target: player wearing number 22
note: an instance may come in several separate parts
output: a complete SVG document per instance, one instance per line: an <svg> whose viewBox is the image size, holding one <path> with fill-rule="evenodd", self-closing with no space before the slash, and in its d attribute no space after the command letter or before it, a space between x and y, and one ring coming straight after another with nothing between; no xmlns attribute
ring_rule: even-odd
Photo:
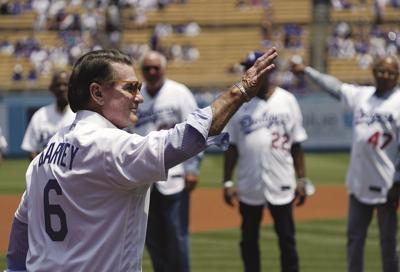
<svg viewBox="0 0 400 272"><path fill-rule="evenodd" d="M395 176L395 163L398 158L398 147L400 123L400 92L396 87L399 74L399 64L397 58L393 56L383 56L376 59L373 66L373 74L375 81L375 86L357 86L343 83L329 75L323 74L310 67L305 67L302 63L293 64L292 71L297 74L304 73L308 78L334 97L338 99L353 112L353 129L351 159L346 181L349 193L349 208L347 234L347 267L349 272L363 272L363 258L364 246L368 228L373 214L373 210L377 209L378 222L379 226L383 272L398 272L398 259L396 251L397 225L397 215L396 210L398 206L400 182Z"/></svg>
<svg viewBox="0 0 400 272"><path fill-rule="evenodd" d="M259 90L257 97L240 109L232 118L227 127L230 137L230 145L225 154L224 181L224 199L227 204L233 206L233 200L237 194L239 201L239 208L242 219L240 248L244 266L246 272L261 272L261 265L259 245L259 233L264 207L268 207L274 222L274 228L279 240L281 271L290 272L299 271L299 265L295 237L295 228L292 204L297 196L297 205L302 205L306 197L304 184L305 182L304 155L301 144L307 137L305 130L302 125L302 115L298 104L294 96L286 90L275 86L271 77L265 79ZM250 68L263 53L255 51L250 53L242 64L246 70ZM231 180L234 168L238 160L238 181L235 189ZM296 184L296 175L299 180Z"/></svg>

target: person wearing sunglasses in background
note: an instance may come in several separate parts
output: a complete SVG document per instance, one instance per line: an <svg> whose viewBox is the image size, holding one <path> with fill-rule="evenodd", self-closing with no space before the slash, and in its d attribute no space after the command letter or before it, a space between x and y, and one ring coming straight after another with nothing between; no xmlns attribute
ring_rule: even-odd
<svg viewBox="0 0 400 272"><path fill-rule="evenodd" d="M169 170L167 182L160 181L153 185L151 191L148 225L147 227L146 246L149 252L155 272L190 272L189 218L189 194L196 187L201 159L201 155L197 155ZM143 136L153 131L169 129L186 120L190 113L197 109L197 105L194 96L186 86L170 79L166 78L167 61L164 55L156 51L149 51L144 56L141 62L141 69L144 81L141 91L144 101L138 110L138 121L130 131Z"/></svg>
<svg viewBox="0 0 400 272"><path fill-rule="evenodd" d="M400 90L396 87L399 75L399 62L395 56L386 55L376 58L372 68L375 86L359 86L343 83L332 76L320 73L316 70L297 61L292 63L292 71L298 75L304 74L306 78L317 84L321 89L340 101L353 112L353 131L350 163L346 180L349 196L349 204L347 234L347 272L362 272L364 263L364 247L368 229L375 209L377 213L380 236L382 267L382 272L391 272L398 271L398 258L396 250L397 244L397 210L399 201L400 185L400 179L395 179L395 164L399 157L398 147L400 128Z"/></svg>
<svg viewBox="0 0 400 272"><path fill-rule="evenodd" d="M11 231L7 259L8 270L51 271L140 271L145 240L150 192L149 188L154 182L167 180L169 169L196 155L210 145L226 143L226 135L220 133L228 121L241 106L255 96L261 82L274 68L273 60L277 57L276 48L271 48L242 76L241 81L224 92L208 107L191 112L186 121L168 130L154 131L145 136L127 133L124 129L138 122L137 110L144 99L139 90L140 86L133 65L133 60L116 50L101 50L89 52L80 57L74 65L68 87L68 97L71 108L77 115L72 124L62 129L53 136L46 147L29 165L26 175L26 189L15 215Z"/></svg>

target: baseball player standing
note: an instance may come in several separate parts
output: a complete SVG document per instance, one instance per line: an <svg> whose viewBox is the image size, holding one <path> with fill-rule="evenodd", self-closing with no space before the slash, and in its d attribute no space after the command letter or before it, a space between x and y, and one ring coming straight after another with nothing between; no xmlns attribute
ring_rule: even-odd
<svg viewBox="0 0 400 272"><path fill-rule="evenodd" d="M284 89L274 86L268 77L260 86L257 96L250 102L242 107L232 118L227 127L230 137L230 145L224 156L224 200L229 206L234 206L234 198L237 197L239 201L239 208L242 219L240 248L245 272L252 272L261 271L261 265L259 243L259 233L264 207L268 207L274 222L274 228L279 240L281 271L299 271L299 264L295 238L295 228L292 204L297 195L297 206L303 205L306 199L305 186L306 179L304 165L304 154L300 143L308 138L302 124L302 115L298 104L294 96ZM261 52L251 52L242 64L248 70L262 54ZM238 176L236 189L232 180L233 170L238 161Z"/></svg>
<svg viewBox="0 0 400 272"><path fill-rule="evenodd" d="M122 130L137 122L137 109L143 98L139 91L141 83L137 79L132 60L127 56L115 50L92 51L80 57L75 64L69 81L68 96L71 108L77 114L73 124L62 129L52 137L44 150L29 165L26 175L27 187L16 213L11 232L7 260L9 270L50 271L140 271L146 231L150 184L167 178L169 169L179 164L203 150L210 144L224 143L224 134L219 135L227 122L242 104L255 96L259 85L274 66L273 61L278 55L273 47L254 64L242 77L241 81L222 94L208 107L191 113L186 121L170 129L153 132L144 137Z"/></svg>
<svg viewBox="0 0 400 272"><path fill-rule="evenodd" d="M68 86L68 80L69 74L65 71L60 71L53 74L49 89L55 98L55 102L49 105L42 107L33 114L25 133L21 147L24 150L28 152L31 160L40 152L44 149L50 138L61 128L72 123L76 115L71 110L68 104L67 94Z"/></svg>
<svg viewBox="0 0 400 272"><path fill-rule="evenodd" d="M377 209L378 222L380 233L381 252L383 272L398 272L398 259L396 251L397 241L397 211L400 188L400 180L394 184L395 162L398 157L398 148L400 121L400 92L396 87L399 74L399 63L395 56L384 56L376 58L372 70L375 81L375 86L358 86L343 83L329 75L323 74L310 67L305 67L302 63L293 64L292 71L297 74L305 74L307 78L319 85L322 89L340 101L353 112L353 131L350 163L347 175L346 182L349 194L349 204L347 234L347 268L349 272L363 272L364 246L368 228L372 218L373 210Z"/></svg>
<svg viewBox="0 0 400 272"><path fill-rule="evenodd" d="M169 170L167 182L156 182L152 188L146 239L146 243L153 265L154 271L190 272L189 258L190 254L188 225L189 201L189 193L197 183L201 157L196 156L174 167ZM143 136L153 131L172 128L177 124L186 120L190 113L197 109L197 104L190 90L184 85L165 77L167 60L161 53L154 51L149 51L143 58L141 65L142 74L145 81L141 91L144 101L138 110L138 121L132 131Z"/></svg>

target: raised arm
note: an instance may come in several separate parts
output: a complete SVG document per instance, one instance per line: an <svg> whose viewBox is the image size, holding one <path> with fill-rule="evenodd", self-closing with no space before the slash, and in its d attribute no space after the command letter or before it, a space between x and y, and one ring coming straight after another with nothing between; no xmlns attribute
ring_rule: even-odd
<svg viewBox="0 0 400 272"><path fill-rule="evenodd" d="M291 69L293 73L297 75L302 74L306 75L307 78L321 88L322 91L326 92L336 99L340 99L340 90L343 83L336 78L328 74L324 74L309 66L305 66L300 63L292 63L292 67Z"/></svg>
<svg viewBox="0 0 400 272"><path fill-rule="evenodd" d="M276 48L272 48L255 62L254 66L247 70L243 76L241 81L226 91L215 100L211 106L197 111L189 115L186 122L177 125L172 129L168 130L165 145L164 160L165 168L168 169L180 163L202 151L210 144L225 144L224 135L213 137L219 134L232 116L244 102L248 101L256 95L260 86L267 74L271 72L274 67L273 61L277 56Z"/></svg>
<svg viewBox="0 0 400 272"><path fill-rule="evenodd" d="M225 92L214 101L211 106L213 115L213 119L209 131L209 136L220 134L223 129L231 117L239 108L243 103L253 98L257 93L262 82L275 66L273 62L277 55L276 49L272 48L255 62L254 66L247 70L242 77L241 82L232 86L229 90Z"/></svg>

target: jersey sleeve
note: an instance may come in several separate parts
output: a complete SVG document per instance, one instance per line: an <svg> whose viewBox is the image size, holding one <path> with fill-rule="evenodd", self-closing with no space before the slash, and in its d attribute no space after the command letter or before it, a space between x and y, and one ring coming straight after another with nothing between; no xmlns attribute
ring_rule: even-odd
<svg viewBox="0 0 400 272"><path fill-rule="evenodd" d="M31 185L31 178L33 166L32 161L29 166L25 175L26 181L26 189L21 198L21 200L16 212L15 213L15 217L21 222L27 224L28 222L28 196L27 192L29 189Z"/></svg>
<svg viewBox="0 0 400 272"><path fill-rule="evenodd" d="M349 84L343 83L340 90L341 96L341 101L346 108L352 110L354 109L359 102L360 95L362 94L362 91L367 91L370 87L351 85L353 84Z"/></svg>
<svg viewBox="0 0 400 272"><path fill-rule="evenodd" d="M167 179L167 172L164 165L164 149L166 132L159 132L155 133L154 131L145 137L142 137L135 134L121 133L111 138L113 142L110 142L111 148L107 148L104 155L105 173L109 179L124 187L131 187L138 183L149 183Z"/></svg>
<svg viewBox="0 0 400 272"><path fill-rule="evenodd" d="M28 204L26 191L25 191L22 196L18 207L15 213L15 217L21 222L27 224L28 222Z"/></svg>
<svg viewBox="0 0 400 272"><path fill-rule="evenodd" d="M25 134L22 142L21 147L24 151L31 152L37 152L41 150L41 148L39 145L38 134L38 124L37 111L32 117L25 132Z"/></svg>

